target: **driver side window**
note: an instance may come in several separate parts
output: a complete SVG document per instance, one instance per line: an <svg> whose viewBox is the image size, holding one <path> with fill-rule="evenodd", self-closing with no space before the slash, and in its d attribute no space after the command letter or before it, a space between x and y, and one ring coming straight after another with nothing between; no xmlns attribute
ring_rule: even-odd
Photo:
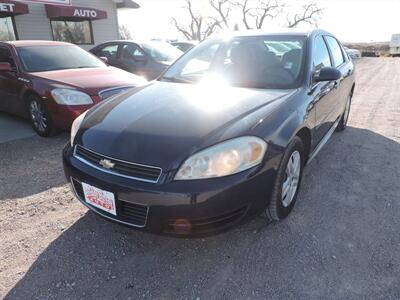
<svg viewBox="0 0 400 300"><path fill-rule="evenodd" d="M0 47L0 63L9 63L13 69L14 67L15 69L16 65L15 62L9 49L4 47Z"/></svg>
<svg viewBox="0 0 400 300"><path fill-rule="evenodd" d="M317 36L314 43L313 56L313 66L315 71L317 71L324 67L331 67L332 65L328 49L326 44L325 41L322 36Z"/></svg>
<svg viewBox="0 0 400 300"><path fill-rule="evenodd" d="M115 59L117 56L118 49L118 45L116 44L111 44L113 45L108 45L102 48L97 52L97 56L102 57L106 57L110 59Z"/></svg>
<svg viewBox="0 0 400 300"><path fill-rule="evenodd" d="M145 54L136 46L132 44L125 44L127 45L123 45L121 51L121 56L120 54L121 59L141 60L142 59L145 57Z"/></svg>

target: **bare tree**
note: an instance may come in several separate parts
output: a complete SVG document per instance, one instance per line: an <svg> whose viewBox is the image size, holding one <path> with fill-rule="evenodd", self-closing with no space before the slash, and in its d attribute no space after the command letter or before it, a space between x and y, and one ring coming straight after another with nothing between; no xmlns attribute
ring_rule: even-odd
<svg viewBox="0 0 400 300"><path fill-rule="evenodd" d="M226 29L230 28L229 20L229 16L231 11L231 4L230 0L209 0L209 3L212 8L216 11L220 19L219 23L224 25Z"/></svg>
<svg viewBox="0 0 400 300"><path fill-rule="evenodd" d="M318 19L320 16L323 10L315 3L310 3L308 4L303 6L302 8L302 12L294 14L292 17L288 16L287 17L287 25L290 29L291 28L297 27L300 23L307 23L311 25L317 25L318 23Z"/></svg>
<svg viewBox="0 0 400 300"><path fill-rule="evenodd" d="M129 40L133 39L132 33L131 32L127 26L123 25L122 25L120 26L119 27L119 34L121 39L125 40Z"/></svg>
<svg viewBox="0 0 400 300"><path fill-rule="evenodd" d="M195 0L185 0L186 4L183 8L186 10L189 16L190 20L188 25L184 25L175 18L172 18L172 22L176 29L182 34L189 40L203 40L215 32L219 29L228 28L229 26L228 20L230 12L230 4L229 0L208 0L209 8L211 8L216 12L216 16L206 16L199 12L194 8L194 4Z"/></svg>
<svg viewBox="0 0 400 300"><path fill-rule="evenodd" d="M278 0L259 0L255 1L249 0L240 0L238 1L234 0L230 2L241 10L242 18L243 23L246 29L259 29L263 28L264 24L267 19L275 19L282 11L285 5L280 3Z"/></svg>
<svg viewBox="0 0 400 300"><path fill-rule="evenodd" d="M186 10L190 21L185 25L183 21L179 21L175 18L172 18L172 22L178 31L184 35L188 40L203 40L218 30L229 29L238 29L237 22L231 27L230 18L233 12L236 16L236 11L241 17L245 29L262 29L269 21L279 19L285 19L285 9L289 6L285 0L208 0L207 5L207 9L202 12L195 9L194 4L199 0L185 0L186 4L183 8ZM316 3L312 3L302 6L301 10L291 15L286 15L286 26L291 28L296 27L302 23L317 25L318 19L322 12L322 10Z"/></svg>

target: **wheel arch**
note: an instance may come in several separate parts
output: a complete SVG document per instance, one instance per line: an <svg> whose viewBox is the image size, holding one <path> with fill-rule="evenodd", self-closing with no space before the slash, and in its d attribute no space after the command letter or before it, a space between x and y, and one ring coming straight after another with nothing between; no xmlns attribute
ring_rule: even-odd
<svg viewBox="0 0 400 300"><path fill-rule="evenodd" d="M25 107L27 107L29 98L31 96L35 96L39 98L41 98L39 94L36 92L32 90L28 90L24 91L24 92L22 96L23 102L24 100Z"/></svg>
<svg viewBox="0 0 400 300"><path fill-rule="evenodd" d="M299 129L295 135L295 136L299 137L302 141L304 145L304 146L305 154L304 152L305 158L305 163L308 161L310 153L311 153L311 144L312 140L311 131L308 127L302 127L300 130Z"/></svg>
<svg viewBox="0 0 400 300"><path fill-rule="evenodd" d="M282 149L286 149L295 136L299 137L303 142L305 147L306 153L306 159L311 152L312 146L312 132L311 127L308 123L312 121L312 116L305 113L304 114L298 111L294 111L289 114L284 114L277 117L277 120L273 120L272 125L271 123L267 124L264 128L268 128L268 136L273 142L276 145ZM283 120L283 124L279 122Z"/></svg>

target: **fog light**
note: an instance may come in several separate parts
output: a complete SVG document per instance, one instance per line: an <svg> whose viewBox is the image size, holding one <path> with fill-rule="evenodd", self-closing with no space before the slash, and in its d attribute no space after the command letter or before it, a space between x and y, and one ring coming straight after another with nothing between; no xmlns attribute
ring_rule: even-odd
<svg viewBox="0 0 400 300"><path fill-rule="evenodd" d="M185 234L190 234L192 227L191 223L189 220L185 219L176 219L172 225L173 228L175 233L178 234L184 235Z"/></svg>

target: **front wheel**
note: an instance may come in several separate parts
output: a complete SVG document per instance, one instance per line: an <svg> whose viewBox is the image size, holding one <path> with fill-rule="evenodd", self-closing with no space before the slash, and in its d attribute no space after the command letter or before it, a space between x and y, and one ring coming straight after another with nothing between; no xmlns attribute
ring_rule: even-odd
<svg viewBox="0 0 400 300"><path fill-rule="evenodd" d="M52 122L51 118L46 109L40 98L34 95L30 95L28 99L28 110L33 129L37 132L38 136L47 137L54 135L57 131Z"/></svg>
<svg viewBox="0 0 400 300"><path fill-rule="evenodd" d="M274 186L270 203L266 211L267 216L272 220L278 221L284 219L289 215L293 208L297 199L298 192L300 187L302 176L305 159L304 154L304 145L302 141L299 137L295 137L289 145L285 153L280 165Z"/></svg>

